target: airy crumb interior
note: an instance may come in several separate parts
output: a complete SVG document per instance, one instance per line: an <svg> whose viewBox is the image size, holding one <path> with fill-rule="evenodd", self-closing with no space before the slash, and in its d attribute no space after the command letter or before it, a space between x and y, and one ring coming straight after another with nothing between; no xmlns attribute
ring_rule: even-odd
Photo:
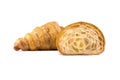
<svg viewBox="0 0 120 80"><path fill-rule="evenodd" d="M94 53L95 51L99 51L101 50L103 46L103 42L100 36L95 30L90 28L91 27L83 26L81 27L80 27L72 29L67 30L61 38L60 42L62 43L58 44L61 46L61 50L65 53L68 54L66 53L71 54L75 54L82 53L80 54L89 53Z"/></svg>

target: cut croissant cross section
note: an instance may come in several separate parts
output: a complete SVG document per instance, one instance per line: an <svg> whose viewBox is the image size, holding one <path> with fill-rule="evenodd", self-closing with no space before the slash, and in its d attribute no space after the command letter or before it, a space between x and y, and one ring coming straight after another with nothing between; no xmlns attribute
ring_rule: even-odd
<svg viewBox="0 0 120 80"><path fill-rule="evenodd" d="M90 23L84 22L78 22L71 24L67 26L66 27L66 28L59 33L56 43L58 50L63 54L69 55L70 53L70 55L75 54L83 54L87 55L94 54L99 54L103 52L104 50L105 44L105 40L103 35L101 31L94 25Z"/></svg>

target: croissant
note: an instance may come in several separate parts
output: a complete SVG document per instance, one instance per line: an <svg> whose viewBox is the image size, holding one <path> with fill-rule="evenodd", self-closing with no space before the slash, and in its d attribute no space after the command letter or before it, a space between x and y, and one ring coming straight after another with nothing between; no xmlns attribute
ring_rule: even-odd
<svg viewBox="0 0 120 80"><path fill-rule="evenodd" d="M21 50L25 51L28 50L33 50L31 51L36 50L47 50L54 49L52 50L56 49L56 43L55 45L56 41L56 37L57 37L59 32L64 28L60 26L59 26L57 22L49 22L41 26L39 26L33 29L31 33L27 33L23 38L18 38L14 44L14 48L16 51L21 49Z"/></svg>
<svg viewBox="0 0 120 80"><path fill-rule="evenodd" d="M77 23L73 23L67 26L66 27L65 29L60 32L57 38L56 42L57 48L61 53L61 54L68 55L93 55L99 54L103 52L105 47L105 39L102 32L101 32L99 28L94 25L90 23L84 22L75 22Z"/></svg>

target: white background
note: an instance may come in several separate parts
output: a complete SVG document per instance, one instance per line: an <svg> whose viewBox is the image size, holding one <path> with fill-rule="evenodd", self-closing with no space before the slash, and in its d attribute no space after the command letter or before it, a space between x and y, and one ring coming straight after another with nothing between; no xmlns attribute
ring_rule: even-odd
<svg viewBox="0 0 120 80"><path fill-rule="evenodd" d="M1 0L0 3L0 80L120 80L120 49L119 44L120 46L120 40L119 36L120 32L119 28L120 26L120 6L119 0L58 0L24 0ZM37 51L33 52L27 51L28 52L18 51L14 51L13 47L14 43L17 38L22 37L28 32L32 31L36 26L42 25L47 22L49 22L50 21L57 21L60 25L65 26L71 23L80 21L84 21L92 23L96 25L101 29L104 34L106 41L106 46L105 50L101 55L89 56L66 56L60 55L59 51Z"/></svg>

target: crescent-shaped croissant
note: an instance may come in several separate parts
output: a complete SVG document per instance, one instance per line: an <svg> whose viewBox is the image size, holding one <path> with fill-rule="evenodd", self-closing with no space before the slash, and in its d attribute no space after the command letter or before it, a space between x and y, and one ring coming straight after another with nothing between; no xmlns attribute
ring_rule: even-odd
<svg viewBox="0 0 120 80"><path fill-rule="evenodd" d="M84 22L78 22L71 24L67 26L66 27L65 29L60 32L57 38L56 45L57 45L57 49L63 54L68 55L74 55L78 54L85 55L83 54L88 55L90 55L99 54L103 52L105 47L105 40L102 32L94 25L90 23Z"/></svg>
<svg viewBox="0 0 120 80"><path fill-rule="evenodd" d="M39 27L34 28L32 32L31 33L27 33L23 38L18 38L14 44L14 49L16 50L20 50L20 49L24 51L29 50L45 50L56 49L56 43L55 45L56 41L56 38L58 34L63 28L64 27L59 26L57 22L49 22Z"/></svg>

